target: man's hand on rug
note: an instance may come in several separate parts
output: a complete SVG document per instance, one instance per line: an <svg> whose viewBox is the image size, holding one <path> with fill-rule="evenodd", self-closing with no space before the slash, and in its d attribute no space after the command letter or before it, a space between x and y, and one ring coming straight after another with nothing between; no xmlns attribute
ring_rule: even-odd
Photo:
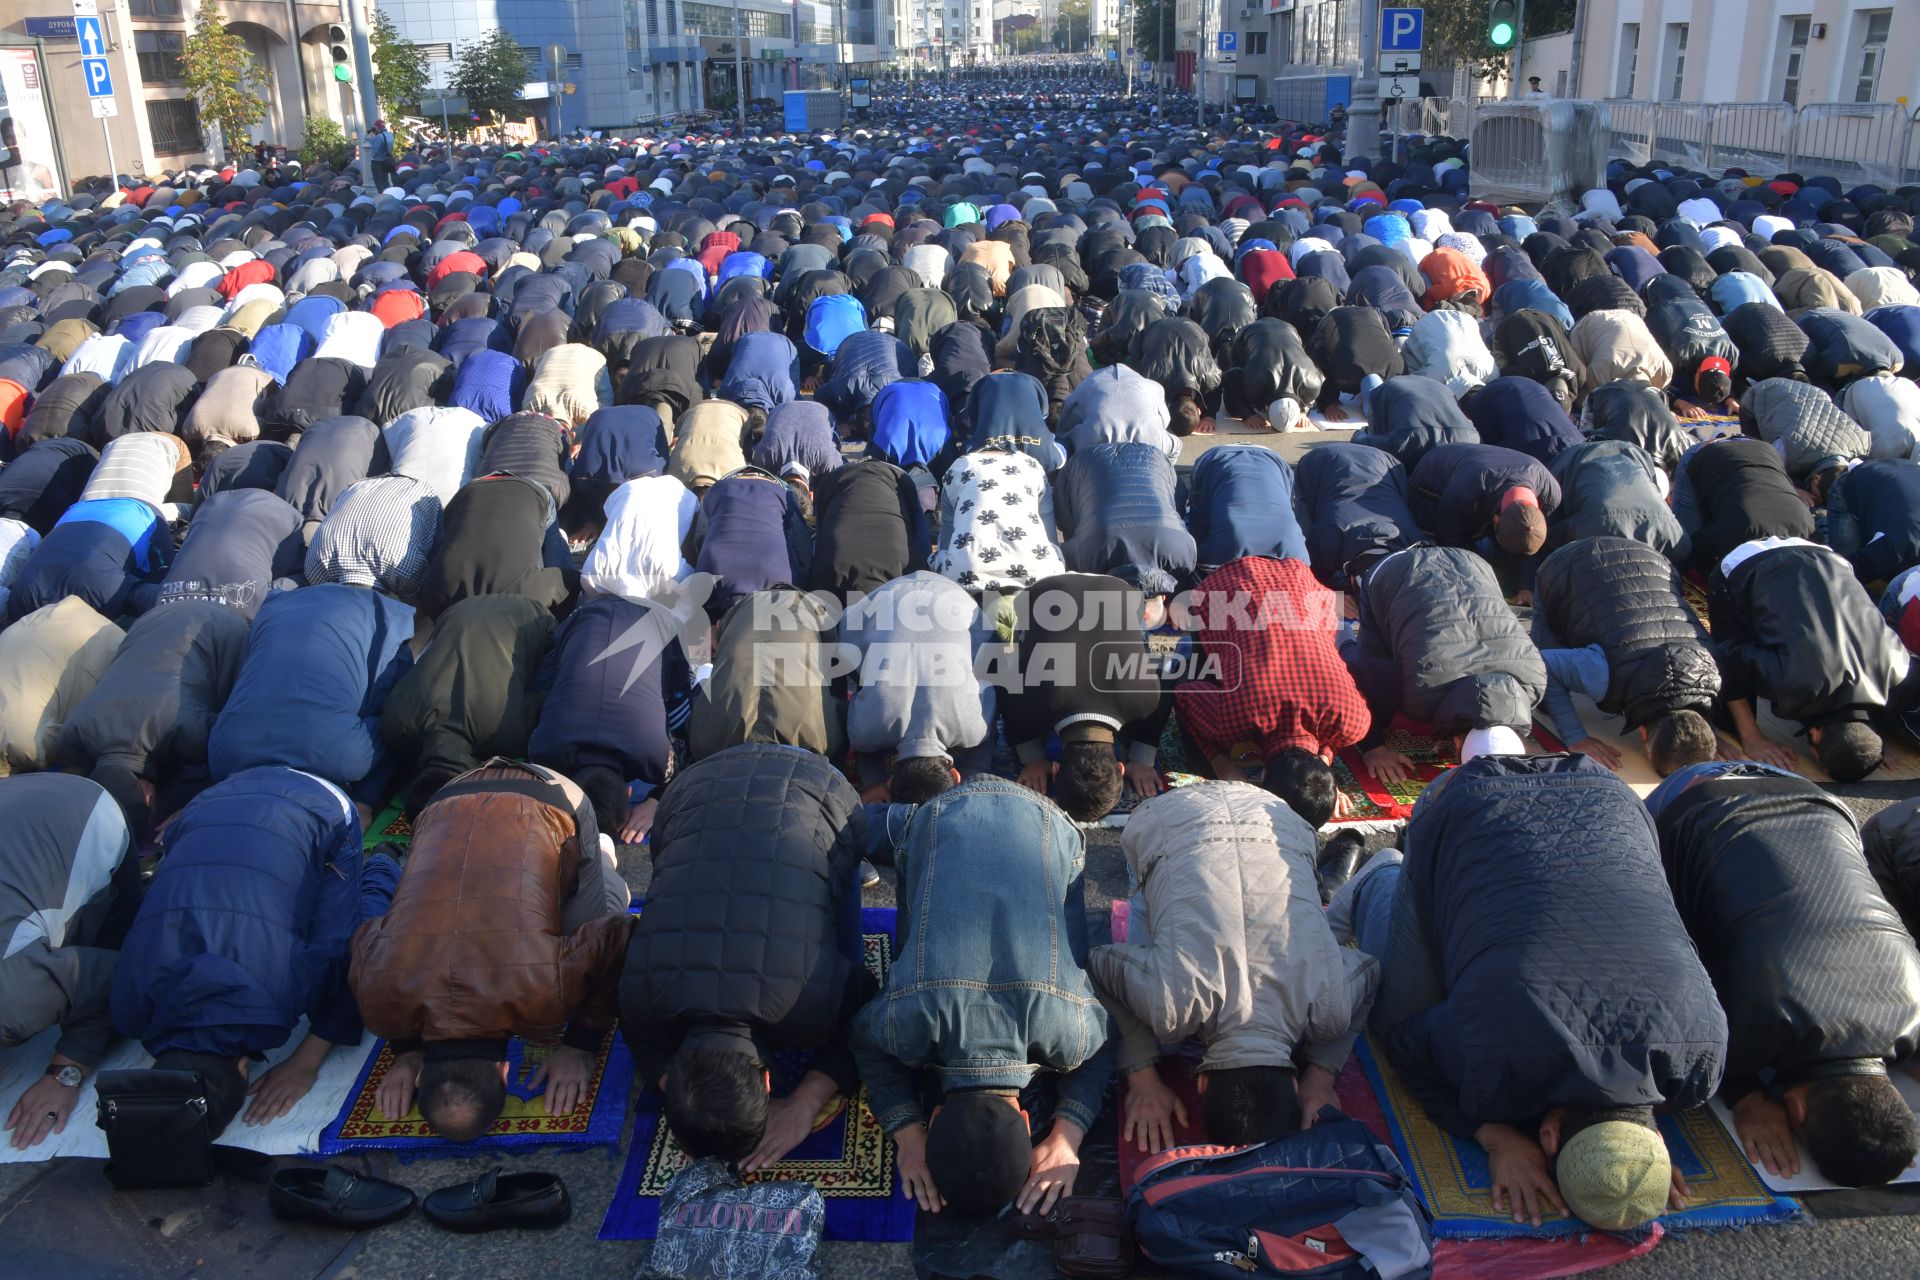
<svg viewBox="0 0 1920 1280"><path fill-rule="evenodd" d="M1137 797L1143 800L1158 795L1164 789L1157 770L1153 764L1129 763L1123 765L1123 776Z"/></svg>
<svg viewBox="0 0 1920 1280"><path fill-rule="evenodd" d="M1763 1165L1768 1172L1778 1177L1795 1177L1800 1171L1798 1148L1784 1105L1766 1096L1763 1090L1755 1090L1735 1104L1732 1110L1737 1135L1750 1162Z"/></svg>
<svg viewBox="0 0 1920 1280"><path fill-rule="evenodd" d="M1378 746L1364 753L1363 760L1369 770L1378 780L1389 785L1410 780L1417 776L1415 763L1403 753L1384 746Z"/></svg>
<svg viewBox="0 0 1920 1280"><path fill-rule="evenodd" d="M657 798L650 797L632 806L620 832L620 843L631 845L641 843L646 837L654 820L658 805Z"/></svg>
<svg viewBox="0 0 1920 1280"><path fill-rule="evenodd" d="M1353 802L1347 794L1336 788L1333 815L1333 820L1342 820L1351 817L1354 812Z"/></svg>
<svg viewBox="0 0 1920 1280"><path fill-rule="evenodd" d="M1761 733L1757 732L1741 739L1741 749L1745 758L1788 771L1798 771L1800 765L1794 752Z"/></svg>
<svg viewBox="0 0 1920 1280"><path fill-rule="evenodd" d="M422 1051L413 1051L396 1057L378 1087L375 1097L377 1111L383 1119L394 1121L402 1119L411 1111L424 1058Z"/></svg>
<svg viewBox="0 0 1920 1280"><path fill-rule="evenodd" d="M1084 1132L1077 1124L1062 1117L1055 1120L1049 1133L1034 1147L1028 1180L1016 1200L1017 1209L1023 1213L1048 1213L1060 1197L1071 1195L1080 1168L1079 1149Z"/></svg>
<svg viewBox="0 0 1920 1280"><path fill-rule="evenodd" d="M1686 1210L1691 1195L1690 1188L1680 1168L1676 1165L1671 1168L1671 1181L1668 1205L1669 1211L1678 1212Z"/></svg>
<svg viewBox="0 0 1920 1280"><path fill-rule="evenodd" d="M1568 745L1570 751L1587 755L1591 759L1616 772L1622 763L1622 757L1618 751L1606 743L1592 737L1588 737Z"/></svg>
<svg viewBox="0 0 1920 1280"><path fill-rule="evenodd" d="M1127 1096L1122 1141L1137 1140L1138 1149L1144 1153L1158 1153L1173 1145L1176 1136L1175 1123L1184 1126L1188 1121L1188 1113L1182 1100L1164 1082L1154 1064L1127 1074Z"/></svg>
<svg viewBox="0 0 1920 1280"><path fill-rule="evenodd" d="M1044 759L1023 766L1018 777L1019 785L1044 796L1058 767L1053 763Z"/></svg>
<svg viewBox="0 0 1920 1280"><path fill-rule="evenodd" d="M559 1045L554 1048L529 1082L531 1088L538 1089L545 1083L545 1109L551 1117L570 1113L586 1099L594 1068L594 1056L582 1050L566 1045Z"/></svg>
<svg viewBox="0 0 1920 1280"><path fill-rule="evenodd" d="M790 1095L771 1101L762 1142L740 1166L743 1173L753 1173L780 1162L812 1132L815 1121L839 1092L831 1077L816 1071L810 1071Z"/></svg>
<svg viewBox="0 0 1920 1280"><path fill-rule="evenodd" d="M933 1182L926 1163L926 1129L923 1123L913 1123L891 1134L895 1144L898 1169L904 1196L916 1202L921 1210L932 1213L941 1211L945 1204Z"/></svg>
<svg viewBox="0 0 1920 1280"><path fill-rule="evenodd" d="M1322 1067L1308 1066L1298 1076L1297 1089L1301 1129L1311 1129L1317 1121L1323 1108L1338 1106L1335 1085L1336 1077Z"/></svg>
<svg viewBox="0 0 1920 1280"><path fill-rule="evenodd" d="M1510 1126L1498 1124L1482 1125L1474 1135L1488 1154L1491 1183L1491 1202L1495 1212L1507 1212L1510 1205L1514 1223L1530 1222L1537 1229L1549 1212L1564 1214L1566 1210L1548 1168L1546 1154L1535 1139Z"/></svg>

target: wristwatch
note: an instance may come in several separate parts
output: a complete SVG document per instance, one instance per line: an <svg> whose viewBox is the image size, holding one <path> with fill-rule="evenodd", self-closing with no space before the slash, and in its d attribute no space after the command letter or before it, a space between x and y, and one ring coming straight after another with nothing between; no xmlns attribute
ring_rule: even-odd
<svg viewBox="0 0 1920 1280"><path fill-rule="evenodd" d="M81 1067L69 1064L49 1067L46 1074L52 1077L63 1086L76 1089L83 1083L85 1073Z"/></svg>

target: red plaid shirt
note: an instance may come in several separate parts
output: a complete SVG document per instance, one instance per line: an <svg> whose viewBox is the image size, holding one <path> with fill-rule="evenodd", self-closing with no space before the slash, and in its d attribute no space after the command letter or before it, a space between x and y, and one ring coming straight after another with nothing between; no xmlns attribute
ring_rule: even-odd
<svg viewBox="0 0 1920 1280"><path fill-rule="evenodd" d="M1296 560L1247 557L1229 563L1202 581L1197 593L1201 625L1195 636L1196 655L1208 659L1207 680L1184 683L1174 692L1180 725L1208 759L1230 753L1238 744L1253 744L1264 761L1293 746L1318 754L1358 743L1371 725L1368 709L1334 642L1339 614L1338 598L1319 584L1306 565Z"/></svg>

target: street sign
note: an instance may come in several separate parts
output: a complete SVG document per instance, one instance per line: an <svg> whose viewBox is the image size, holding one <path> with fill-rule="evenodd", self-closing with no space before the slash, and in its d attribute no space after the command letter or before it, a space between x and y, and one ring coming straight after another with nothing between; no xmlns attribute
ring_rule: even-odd
<svg viewBox="0 0 1920 1280"><path fill-rule="evenodd" d="M106 57L82 57L81 64L87 95L96 98L113 96L113 88L108 61Z"/></svg>
<svg viewBox="0 0 1920 1280"><path fill-rule="evenodd" d="M1419 81L1418 76L1402 75L1383 76L1380 81L1382 98L1388 100L1420 98Z"/></svg>
<svg viewBox="0 0 1920 1280"><path fill-rule="evenodd" d="M1419 52L1423 47L1423 28L1424 10L1420 8L1386 8L1381 11L1380 20L1381 50L1388 52Z"/></svg>
<svg viewBox="0 0 1920 1280"><path fill-rule="evenodd" d="M1238 32L1230 31L1222 31L1217 34L1218 41L1217 48L1219 53L1235 53L1238 49Z"/></svg>
<svg viewBox="0 0 1920 1280"><path fill-rule="evenodd" d="M1401 53L1388 53L1383 51L1380 58L1380 72L1384 75L1394 75L1418 72L1422 66L1422 55L1418 53L1407 54Z"/></svg>
<svg viewBox="0 0 1920 1280"><path fill-rule="evenodd" d="M111 97L96 97L90 99L93 117L103 119L117 115L117 101Z"/></svg>
<svg viewBox="0 0 1920 1280"><path fill-rule="evenodd" d="M98 17L98 0L72 0L72 13L78 17Z"/></svg>
<svg viewBox="0 0 1920 1280"><path fill-rule="evenodd" d="M108 50L101 21L97 16L76 16L75 21L75 36L80 46L83 57L94 58L104 58Z"/></svg>
<svg viewBox="0 0 1920 1280"><path fill-rule="evenodd" d="M46 17L44 18L28 18L24 20L25 35L53 41L71 41L75 39L75 17Z"/></svg>

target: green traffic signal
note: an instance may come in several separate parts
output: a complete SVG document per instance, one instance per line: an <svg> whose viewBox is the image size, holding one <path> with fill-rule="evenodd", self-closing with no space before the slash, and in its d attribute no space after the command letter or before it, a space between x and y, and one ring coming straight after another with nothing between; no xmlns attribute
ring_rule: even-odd
<svg viewBox="0 0 1920 1280"><path fill-rule="evenodd" d="M336 80L342 82L351 82L352 76L351 68L344 63L333 67L333 75Z"/></svg>
<svg viewBox="0 0 1920 1280"><path fill-rule="evenodd" d="M1489 35L1490 42L1497 48L1505 48L1510 46L1514 39L1514 28L1511 23L1504 21L1493 23Z"/></svg>

